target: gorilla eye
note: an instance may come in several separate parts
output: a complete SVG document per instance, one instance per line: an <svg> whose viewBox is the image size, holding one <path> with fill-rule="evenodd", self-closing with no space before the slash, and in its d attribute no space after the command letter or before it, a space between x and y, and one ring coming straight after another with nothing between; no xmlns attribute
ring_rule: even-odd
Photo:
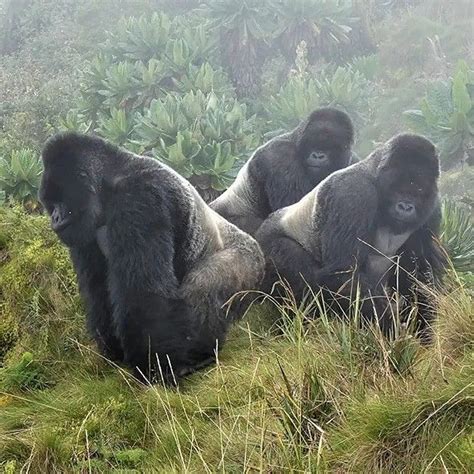
<svg viewBox="0 0 474 474"><path fill-rule="evenodd" d="M416 183L412 181L411 180L410 184L412 187L416 187L415 191L419 194L422 194L424 190L421 186Z"/></svg>

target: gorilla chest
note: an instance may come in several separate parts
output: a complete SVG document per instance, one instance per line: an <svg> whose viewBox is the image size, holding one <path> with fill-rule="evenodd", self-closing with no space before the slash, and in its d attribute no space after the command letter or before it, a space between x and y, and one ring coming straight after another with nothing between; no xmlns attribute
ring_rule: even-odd
<svg viewBox="0 0 474 474"><path fill-rule="evenodd" d="M368 260L370 271L374 276L381 278L393 264L392 258L395 256L400 248L410 236L411 232L407 232L400 234L395 234L390 230L386 228L379 228L376 232L373 244L373 248L370 249Z"/></svg>

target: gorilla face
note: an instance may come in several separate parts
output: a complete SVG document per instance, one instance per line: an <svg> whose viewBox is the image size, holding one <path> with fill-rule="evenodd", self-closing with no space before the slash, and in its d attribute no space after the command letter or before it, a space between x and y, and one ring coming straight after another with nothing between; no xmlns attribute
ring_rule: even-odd
<svg viewBox="0 0 474 474"><path fill-rule="evenodd" d="M351 154L351 148L353 140L353 131L352 124L348 116L339 110L324 108L326 109L320 109L311 115L297 144L297 153L305 169L316 183L321 181L335 171L349 165Z"/></svg>
<svg viewBox="0 0 474 474"><path fill-rule="evenodd" d="M101 207L97 191L93 185L91 179L85 171L75 169L72 163L61 164L55 163L47 163L42 179L39 195L40 199L51 218L51 226L53 230L59 237L63 243L70 247L76 247L88 244L96 238L96 231L101 223Z"/></svg>
<svg viewBox="0 0 474 474"><path fill-rule="evenodd" d="M384 196L381 207L381 217L391 229L397 233L416 230L423 225L432 213L436 205L438 192L436 177L432 175L426 167L414 163L403 168L399 167L389 167L380 172L379 181L380 196Z"/></svg>

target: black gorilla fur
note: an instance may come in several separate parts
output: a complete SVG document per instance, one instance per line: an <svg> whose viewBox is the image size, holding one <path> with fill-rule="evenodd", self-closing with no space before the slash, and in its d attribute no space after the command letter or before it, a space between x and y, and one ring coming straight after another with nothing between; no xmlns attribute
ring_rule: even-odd
<svg viewBox="0 0 474 474"><path fill-rule="evenodd" d="M346 113L332 108L322 108L315 111L293 131L277 137L258 148L239 173L234 183L220 196L210 204L215 211L243 230L253 235L268 215L276 210L297 202L320 182L333 172L349 165L352 158L351 148L354 137L352 122Z"/></svg>
<svg viewBox="0 0 474 474"><path fill-rule="evenodd" d="M405 302L418 302L417 328L424 336L430 337L427 328L435 314L427 299L426 289L440 282L445 263L444 253L437 240L441 216L437 183L439 172L439 161L434 147L431 142L419 136L406 134L395 137L374 152L365 160L332 174L296 204L277 211L267 219L256 234L267 259L267 269L263 287L269 292L279 276L286 280L299 300L303 298L309 286L315 291L323 290L323 295L333 308L348 313L350 301L355 295L357 281L363 298L362 311L365 320L377 320L386 335L392 334L394 329L393 304L386 295L402 295Z"/></svg>
<svg viewBox="0 0 474 474"><path fill-rule="evenodd" d="M256 241L210 209L190 184L170 168L153 159L134 155L97 137L68 133L55 136L47 143L43 152L44 170L39 197L51 217L52 228L69 248L82 295L87 305L88 327L103 353L114 360L120 361L152 378L160 368L166 380L170 381L214 360L216 346L221 347L230 323L239 315L237 310L227 313L222 307L236 292L257 288L263 276L264 258Z"/></svg>

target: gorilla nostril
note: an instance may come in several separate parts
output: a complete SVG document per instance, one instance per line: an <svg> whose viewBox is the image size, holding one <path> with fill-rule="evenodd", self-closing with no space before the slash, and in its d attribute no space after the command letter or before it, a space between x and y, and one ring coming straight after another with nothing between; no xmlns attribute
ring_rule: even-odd
<svg viewBox="0 0 474 474"><path fill-rule="evenodd" d="M401 201L397 203L397 211L404 214L411 214L414 212L415 208L416 207L412 204L408 202L404 201Z"/></svg>

